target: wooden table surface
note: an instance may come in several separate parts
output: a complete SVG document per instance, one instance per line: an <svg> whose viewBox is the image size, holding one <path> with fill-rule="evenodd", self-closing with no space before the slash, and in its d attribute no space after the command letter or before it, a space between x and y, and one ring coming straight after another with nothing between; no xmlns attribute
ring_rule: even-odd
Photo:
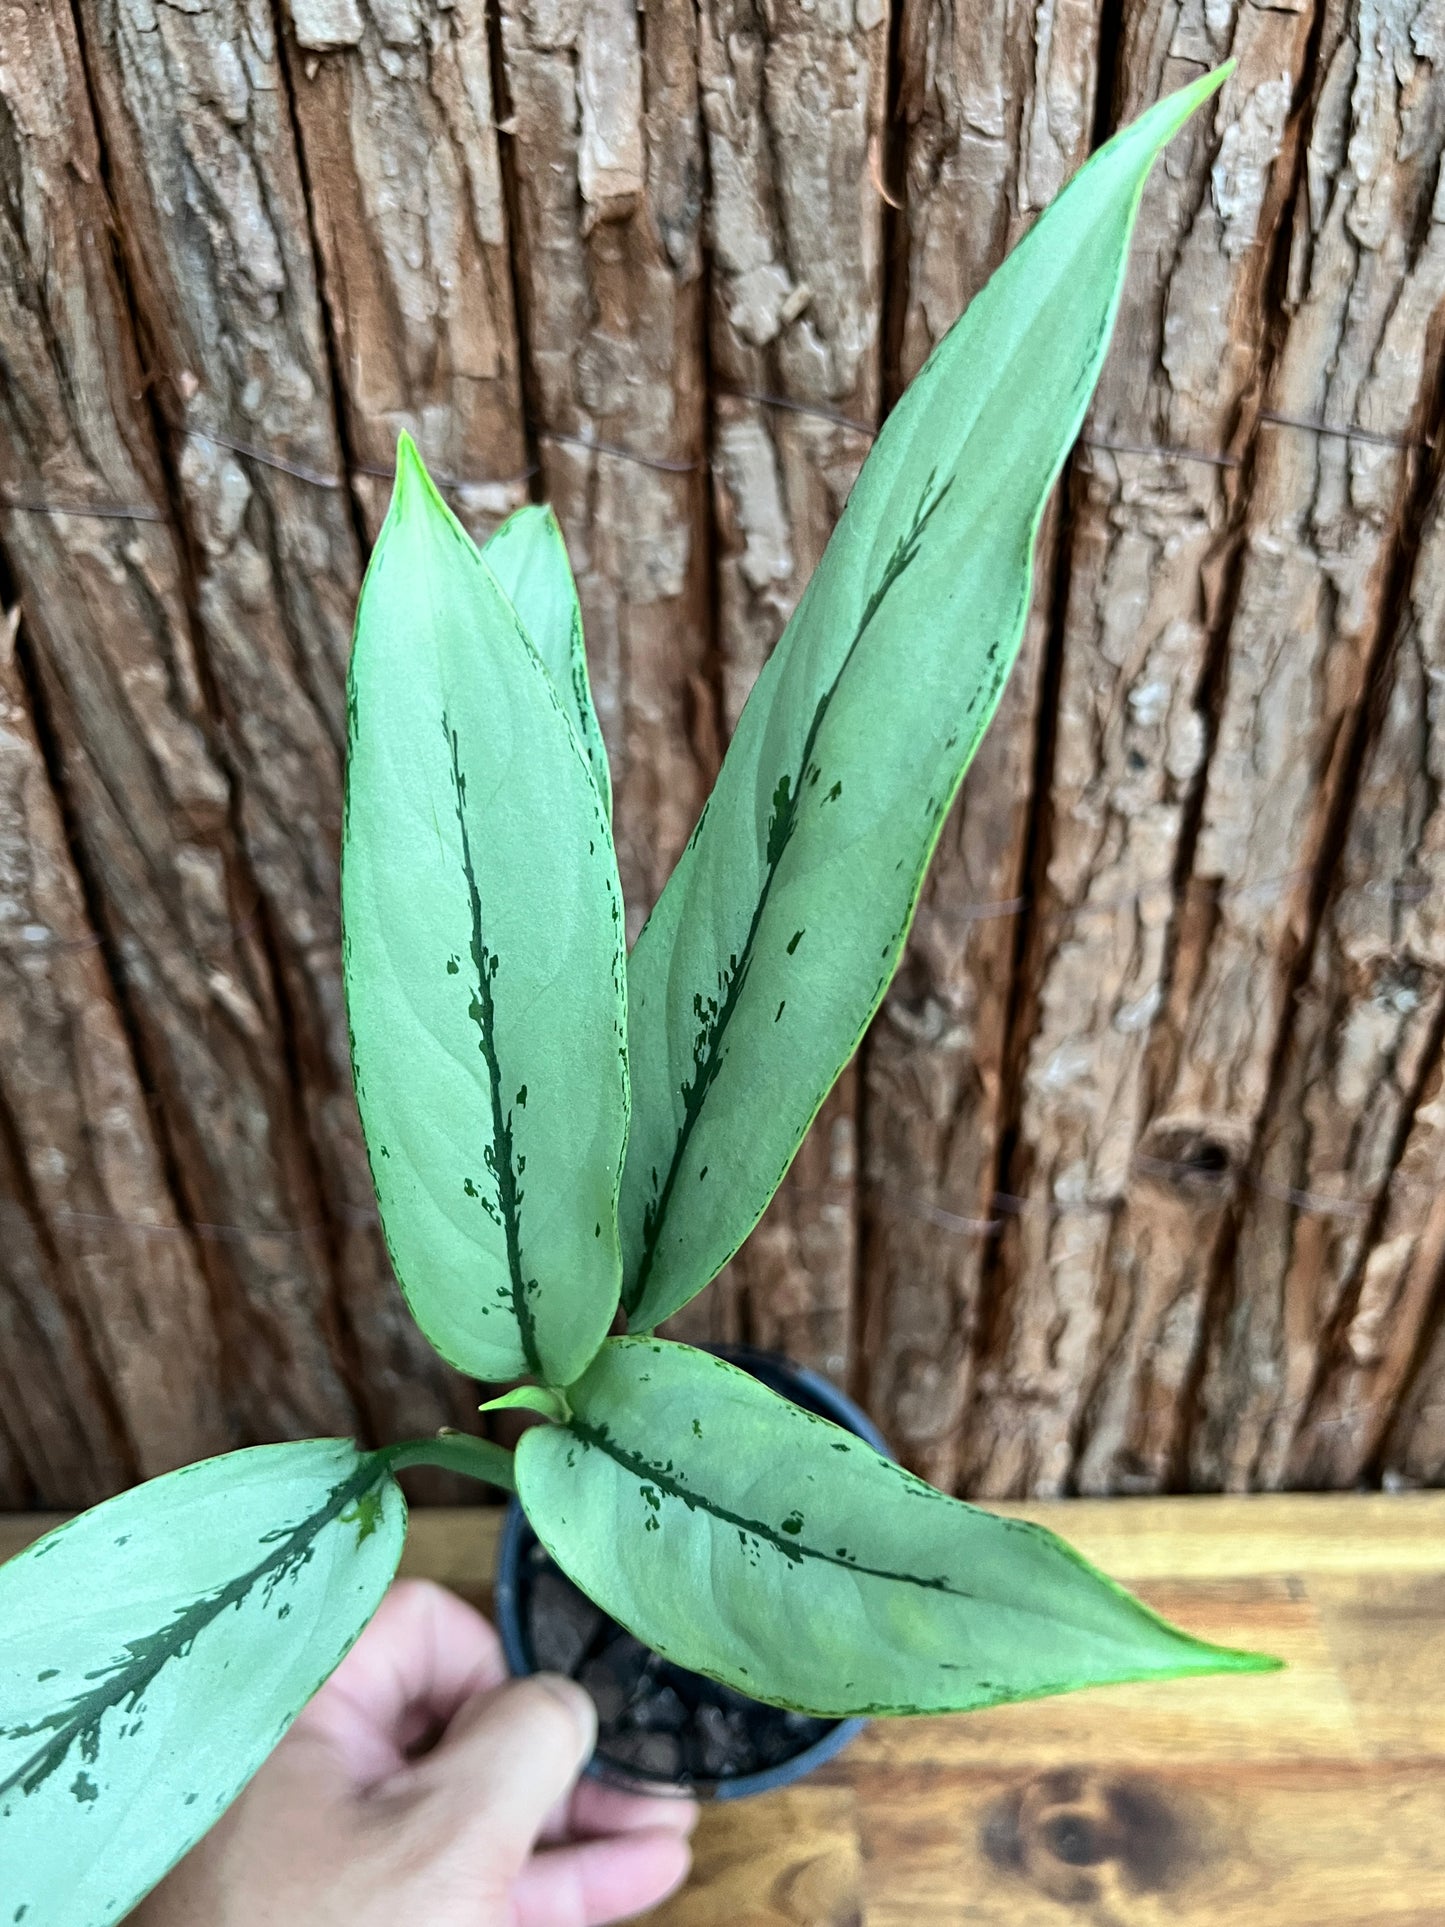
<svg viewBox="0 0 1445 1927"><path fill-rule="evenodd" d="M707 1810L698 1833L696 1875L688 1891L653 1917L654 1927L1167 1927L1445 1927L1445 1493L1078 1502L1002 1509L1045 1520L1159 1609L1206 1638L1269 1649L1289 1662L1279 1675L1108 1689L970 1716L875 1723L841 1759L795 1790ZM495 1516L471 1510L417 1513L404 1566L484 1600L495 1548ZM0 1521L0 1558L23 1543L44 1521Z"/></svg>

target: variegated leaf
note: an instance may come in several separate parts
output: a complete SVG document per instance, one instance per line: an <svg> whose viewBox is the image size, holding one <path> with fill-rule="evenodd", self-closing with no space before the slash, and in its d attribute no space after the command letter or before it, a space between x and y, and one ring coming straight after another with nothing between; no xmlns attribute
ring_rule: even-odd
<svg viewBox="0 0 1445 1927"><path fill-rule="evenodd" d="M62 1526L0 1569L0 1920L8 1927L109 1927L124 1916L229 1805L369 1620L394 1575L405 1531L405 1504L380 1455L361 1455L348 1441L322 1440L253 1449L200 1463L142 1485Z"/></svg>
<svg viewBox="0 0 1445 1927"><path fill-rule="evenodd" d="M448 1360L483 1380L529 1375L562 1385L582 1370L606 1332L617 1303L620 1267L615 1205L628 1113L622 905L608 818L574 721L491 570L432 486L410 441L402 438L394 499L364 584L350 678L350 750L342 868L344 961L357 1093L384 1227L400 1284L423 1331Z"/></svg>
<svg viewBox="0 0 1445 1927"><path fill-rule="evenodd" d="M515 1458L519 1496L537 1536L564 1571L607 1612L663 1657L766 1701L828 1716L961 1710L1119 1681L1273 1669L1272 1659L1205 1644L1163 1621L1044 1528L996 1516L942 1495L845 1431L780 1399L743 1371L687 1346L635 1337L610 1341L569 1394L570 1419L525 1432Z"/></svg>

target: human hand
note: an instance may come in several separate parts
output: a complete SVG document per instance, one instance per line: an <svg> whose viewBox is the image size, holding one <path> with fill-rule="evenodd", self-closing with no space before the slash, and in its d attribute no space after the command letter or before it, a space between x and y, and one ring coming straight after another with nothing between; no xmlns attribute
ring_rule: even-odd
<svg viewBox="0 0 1445 1927"><path fill-rule="evenodd" d="M419 1580L396 1583L355 1647L305 1709L249 1786L197 1847L130 1918L130 1927L599 1927L656 1905L687 1876L696 1806L690 1801L630 1795L577 1777L595 1742L595 1712L585 1691L570 1680L547 1674L509 1683L496 1634L481 1615L439 1586Z"/></svg>

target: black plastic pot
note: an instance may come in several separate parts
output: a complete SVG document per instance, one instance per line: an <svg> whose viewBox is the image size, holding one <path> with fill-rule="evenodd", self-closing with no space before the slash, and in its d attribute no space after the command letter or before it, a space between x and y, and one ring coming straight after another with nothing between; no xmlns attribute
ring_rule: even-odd
<svg viewBox="0 0 1445 1927"><path fill-rule="evenodd" d="M542 1548L516 1500L511 1501L501 1538L494 1608L507 1663L515 1676L545 1670L568 1672L591 1691L599 1711L599 1741L588 1774L628 1790L733 1800L792 1784L835 1756L864 1726L863 1720L815 1720L770 1708L653 1655L571 1586ZM887 1445L865 1414L822 1376L773 1355L734 1346L709 1348L795 1404L837 1423L883 1453Z"/></svg>

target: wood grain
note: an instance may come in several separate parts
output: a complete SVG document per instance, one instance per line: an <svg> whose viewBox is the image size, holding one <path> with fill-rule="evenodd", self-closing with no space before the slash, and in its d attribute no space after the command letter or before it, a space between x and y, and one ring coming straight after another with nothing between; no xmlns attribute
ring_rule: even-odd
<svg viewBox="0 0 1445 1927"><path fill-rule="evenodd" d="M116 0L88 0L79 9L126 268L168 442L176 508L184 529L213 721L233 790L235 849L272 971L279 1023L266 1028L271 1108L287 1118L289 1203L278 1224L237 1188L219 1219L252 1233L235 1248L254 1252L274 1238L268 1279L246 1279L249 1315L264 1319L267 1300L293 1304L294 1342L308 1362L297 1374L319 1412L356 1408L381 1432L426 1430L466 1409L457 1383L420 1338L395 1289L379 1232L354 1102L341 986L337 894L345 672L362 557L347 485L303 179L270 13L231 0L203 10L129 8ZM226 1140L198 1127L202 1152L228 1171Z"/></svg>
<svg viewBox="0 0 1445 1927"><path fill-rule="evenodd" d="M645 44L632 0L503 0L502 39L517 223L517 283L528 380L535 399L542 486L564 528L583 606L594 695L613 770L614 822L631 939L635 937L696 820L717 760L717 715L711 679L701 240L703 181L695 16L684 0L662 0L647 11Z"/></svg>
<svg viewBox="0 0 1445 1927"><path fill-rule="evenodd" d="M949 1490L961 1471L981 1289L994 1248L994 1197L1006 1104L1005 1071L1030 828L1040 801L1033 793L1047 638L1054 602L1060 521L1050 513L1037 543L1033 600L1016 667L938 846L904 959L863 1051L867 1123L860 1356L856 1381L905 1463ZM1093 118L1098 17L1092 0L1041 6L954 7L948 0L910 0L903 9L899 85L903 178L892 326L899 338L895 384L909 380L1002 257L1087 153Z"/></svg>
<svg viewBox="0 0 1445 1927"><path fill-rule="evenodd" d="M743 0L708 0L699 18L698 61L708 169L716 215L708 326L714 399L712 478L716 504L718 633L726 725L730 729L822 553L870 443L880 406L883 201L868 172L882 149L887 63L886 6L873 0L853 10L786 3L764 12Z"/></svg>
<svg viewBox="0 0 1445 1927"><path fill-rule="evenodd" d="M96 1500L123 1484L225 1449L234 1442L207 1289L193 1240L182 1234L157 1239L154 1227L174 1225L179 1211L158 1152L142 1084L86 909L15 657L16 623L0 625L0 1151L6 1197L27 1202L0 1205L0 1266L3 1294L5 1396L31 1485L42 1502L79 1490ZM127 1237L95 1236L96 1221L116 1214L132 1226Z"/></svg>
<svg viewBox="0 0 1445 1927"><path fill-rule="evenodd" d="M339 385L356 488L373 538L385 511L397 434L408 429L435 475L454 481L448 497L479 540L527 496L527 451L505 197L495 119L487 11L481 0L442 9L422 2L359 5L352 0L288 0L288 67L324 294L337 349Z"/></svg>
<svg viewBox="0 0 1445 1927"><path fill-rule="evenodd" d="M1100 136L1227 55L1238 70L1155 171L1108 368L1048 527L1021 665L944 836L900 976L749 1248L675 1329L778 1346L860 1391L904 1457L943 1485L1001 1494L1445 1479L1445 970L1434 907L1442 562L1440 349L1445 340L1441 45L1435 0L860 0L851 8L799 0L185 0L0 1L0 579L25 612L15 731L57 815L16 814L21 859L68 876L65 914L95 957L12 988L9 1031L33 1053L0 1134L8 1289L32 1326L0 1449L0 1498L73 1502L170 1460L196 1424L229 1441L339 1429L394 1436L465 1415L469 1395L419 1341L389 1277L350 1093L335 914L343 679L353 601L399 427L411 428L477 534L530 491L559 507L581 586L634 937L694 821L733 721L823 545L880 417L990 269ZM158 1387L194 1340L195 1386L148 1396L128 1320L154 1320ZM128 1134L126 1184L98 1161L109 1118ZM48 1143L67 1166L48 1191L34 1181Z"/></svg>
<svg viewBox="0 0 1445 1927"><path fill-rule="evenodd" d="M1226 453L1259 374L1255 349L1267 306L1268 238L1290 189L1290 100L1306 59L1306 15L1247 3L1221 9L1189 4L1177 18L1146 5L1125 7L1112 110L1123 121L1160 92L1231 53L1240 63L1219 96L1176 140L1146 190L1117 329L1076 465L1058 694L1026 978L1016 1145L1004 1187L1025 1205L1006 1227L988 1318L980 1329L963 1472L971 1488L997 1494L1084 1484L1152 1485L1160 1474L1152 1435L1121 1441L1109 1384L1089 1396L1101 1366L1118 1368L1126 1400L1139 1394L1150 1423L1168 1425L1171 1398L1158 1418L1146 1393L1187 1368L1190 1348L1136 1300L1154 1276L1152 1259L1137 1278L1109 1262L1111 1216L1125 1191L1147 1113L1145 1077L1150 1027L1167 985L1175 872L1191 796L1206 764L1207 733L1197 696L1222 602L1221 564L1239 507L1235 469L1190 456ZM1102 1475L1078 1446L1084 1415L1113 1440Z"/></svg>
<svg viewBox="0 0 1445 1927"><path fill-rule="evenodd" d="M690 1887L651 1918L662 1927L975 1927L1196 1927L1237 1920L1280 1927L1434 1927L1445 1917L1445 1847L1438 1821L1445 1762L1445 1494L1061 1502L999 1508L1049 1525L1199 1634L1274 1649L1290 1662L1280 1675L1116 1688L956 1718L877 1722L835 1763L796 1788L704 1812ZM494 1565L498 1511L434 1512L414 1516L405 1568L482 1599ZM49 1520L0 1518L0 1559L16 1551Z"/></svg>
<svg viewBox="0 0 1445 1927"><path fill-rule="evenodd" d="M1445 310L1445 219L1437 199L1445 121L1436 111L1441 57L1419 41L1414 10L1336 5L1326 15L1305 147L1305 197L1296 204L1287 267L1289 325L1271 376L1261 425L1217 728L1186 900L1214 906L1186 924L1175 966L1175 997L1163 1015L1153 1130L1197 1129L1206 1143L1255 1145L1282 1029L1291 1019L1296 964L1313 938L1310 892L1317 868L1333 869L1332 817L1350 770L1351 725L1366 697L1375 663L1398 642L1390 581L1412 505L1421 438L1432 425L1439 372L1437 333ZM1263 1433L1276 1407L1293 1408L1304 1388L1312 1320L1282 1330L1272 1266L1241 1295L1227 1287L1214 1295L1202 1379L1185 1449L1195 1484L1276 1483ZM1196 1214L1191 1253L1164 1258L1152 1227L1137 1222L1156 1250L1155 1283L1181 1325L1188 1293L1199 1293L1209 1226ZM1315 434L1269 417L1355 426L1377 440ZM1135 1232L1131 1220L1118 1231L1124 1250Z"/></svg>
<svg viewBox="0 0 1445 1927"><path fill-rule="evenodd" d="M0 323L6 379L0 383L0 472L7 501L2 534L20 591L37 686L8 685L20 740L50 739L99 929L57 889L57 908L81 940L106 938L86 963L54 961L57 1008L81 990L96 1003L95 1031L122 1020L133 1029L140 1056L133 1074L155 1099L152 1116L132 1097L137 1193L87 1198L88 1224L50 1225L58 1266L106 1267L154 1293L157 1352L191 1342L188 1320L172 1331L162 1300L193 1265L205 1269L225 1361L224 1396L214 1390L213 1338L197 1343L198 1400L216 1395L216 1423L252 1436L352 1425L355 1411L317 1328L326 1260L308 1226L318 1215L298 1152L280 1017L251 885L232 836L233 799L186 604L184 555L169 522L166 485L111 241L100 154L69 10L26 3L5 9L0 84L5 128L6 194L0 198ZM94 1107L78 1058L55 1060L54 1116L47 1128L59 1144ZM43 812L19 823L12 863L54 868L62 835ZM152 1414L131 1413L142 1462L158 1467L175 1414L161 1400ZM42 1408L69 1395L39 1368L18 1403ZM93 1489L37 1467L40 1490L58 1501ZM247 1227L245 1237L195 1239L180 1222ZM140 1178L140 1164L172 1166L176 1184ZM58 1322L64 1295L58 1274L50 1292Z"/></svg>
<svg viewBox="0 0 1445 1927"><path fill-rule="evenodd" d="M748 0L709 0L699 15L698 64L706 159L714 213L708 313L716 631L724 726L729 732L821 555L867 451L880 414L884 203L874 177L884 140L887 45L886 0L839 8L797 4L761 9ZM701 1313L711 1326L734 1321L753 1340L845 1382L853 1365L857 1214L857 1086L850 1068L830 1094L798 1158L750 1241L713 1289L726 1304Z"/></svg>
<svg viewBox="0 0 1445 1927"><path fill-rule="evenodd" d="M1113 1927L1177 1927L1244 1919L1269 1927L1430 1927L1445 1915L1445 1855L1435 1820L1445 1748L1445 1513L1437 1497L1397 1500L1143 1501L1008 1508L1046 1521L1144 1587L1145 1597L1202 1633L1257 1642L1288 1657L1290 1670L1271 1678L1118 1689L948 1720L877 1722L835 1765L794 1793L705 1813L694 1889L653 1917L669 1926L742 1920L752 1927L911 1927L916 1921L1057 1927L1083 1920ZM828 1865L856 1881L797 1904L825 1851ZM791 1852L779 1857L776 1813L786 1806Z"/></svg>
<svg viewBox="0 0 1445 1927"><path fill-rule="evenodd" d="M1254 1282L1236 1310L1215 1286L1240 1171L1252 1170L1259 1122L1290 1009L1294 972L1312 937L1311 894L1350 772L1351 729L1390 623L1388 582L1411 477L1410 441L1432 380L1431 328L1441 300L1439 250L1429 209L1438 159L1417 118L1434 70L1417 52L1409 17L1328 11L1303 115L1279 74L1303 76L1302 17L1240 10L1229 29L1242 65L1222 100L1219 156L1176 259L1174 296L1210 261L1225 284L1174 333L1163 316L1164 368L1176 398L1203 390L1217 407L1212 443L1171 435L1203 451L1252 420L1238 533L1194 551L1174 543L1152 587L1190 590L1214 643L1136 688L1129 708L1143 716L1151 688L1169 709L1192 685L1195 709L1181 712L1179 814L1152 812L1159 873L1134 878L1113 926L1137 996L1108 1006L1109 1050L1096 1061L1076 1032L1049 1029L1052 987L1039 987L1045 1021L1030 1041L1020 1168L1055 1180L1005 1251L1025 1282L1003 1327L1011 1401L974 1448L979 1478L996 1490L1054 1482L1104 1490L1167 1481L1186 1457L1196 1484L1247 1482L1256 1447L1252 1405L1268 1406L1283 1341ZM1239 315L1212 350L1202 311L1264 296L1263 247L1248 247L1237 224L1285 212L1282 310L1260 356L1243 358ZM1066 646L1052 812L1051 883L1061 869L1071 736L1070 655ZM1144 791L1180 760L1142 740L1133 746ZM1068 837L1112 835L1097 793L1091 809L1069 808ZM1092 1138L1056 1141L1061 1095L1080 1102ZM1298 428L1297 423L1357 423L1375 442ZM1164 634L1181 643L1193 616L1178 603ZM1118 815L1148 821L1125 787ZM1297 1342L1291 1369L1309 1379L1307 1348ZM1037 1134L1028 1107L1047 1094ZM1301 142L1297 189L1288 161ZM1145 659L1130 644L1131 675Z"/></svg>
<svg viewBox="0 0 1445 1927"><path fill-rule="evenodd" d="M1373 1468L1430 1315L1445 1245L1440 1042L1445 1016L1445 941L1438 894L1443 834L1435 772L1445 754L1433 692L1445 639L1435 615L1445 578L1445 494L1436 489L1391 656L1391 682L1380 726L1367 760L1262 1140L1261 1181L1245 1192L1230 1281L1231 1301L1248 1309L1257 1360L1252 1414L1234 1444L1236 1475L1252 1484L1347 1484Z"/></svg>

